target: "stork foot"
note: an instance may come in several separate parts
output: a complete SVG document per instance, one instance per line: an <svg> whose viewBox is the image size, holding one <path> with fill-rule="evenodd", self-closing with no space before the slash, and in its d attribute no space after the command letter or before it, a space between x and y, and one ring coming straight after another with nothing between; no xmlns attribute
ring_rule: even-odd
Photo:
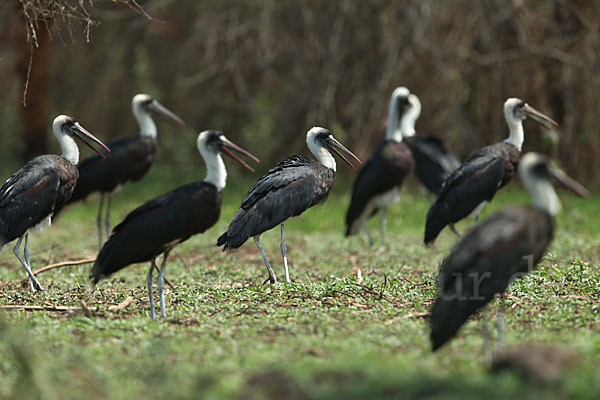
<svg viewBox="0 0 600 400"><path fill-rule="evenodd" d="M267 283L274 284L276 283L276 278L271 276L269 276L263 283L263 285L266 285Z"/></svg>

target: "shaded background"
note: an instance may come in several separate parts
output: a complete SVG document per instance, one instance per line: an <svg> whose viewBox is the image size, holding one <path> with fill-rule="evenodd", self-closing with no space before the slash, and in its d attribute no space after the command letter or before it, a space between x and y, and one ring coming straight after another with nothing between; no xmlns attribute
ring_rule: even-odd
<svg viewBox="0 0 600 400"><path fill-rule="evenodd" d="M131 97L138 92L150 93L197 129L219 129L261 158L263 170L290 153L306 152L305 133L314 124L332 128L339 139L362 158L366 158L383 135L389 96L396 86L403 85L419 96L424 107L416 128L443 137L461 158L481 146L504 139L508 132L501 107L507 97L519 97L560 122L560 147L553 147L541 128L531 122L525 122L526 138L524 150L544 151L557 156L570 174L591 185L600 183L600 136L596 130L600 123L600 1L537 0L372 1L207 0L194 2L166 0L140 2L152 20L130 5L98 0L85 8L94 27L84 20L52 14L37 26L40 39L50 26L50 40L46 51L41 43L34 51L33 65L47 66L48 89L29 86L27 101L31 108L41 103L40 112L22 113L23 77L30 51L22 12L37 1L7 1L0 5L0 139L3 144L3 166L12 168L40 152L57 151L58 145L49 133L50 121L59 113L72 114L101 139L138 133L130 108ZM160 120L158 158L184 170L199 167L194 134ZM24 127L35 119L49 138L45 143L36 133L24 142Z"/></svg>

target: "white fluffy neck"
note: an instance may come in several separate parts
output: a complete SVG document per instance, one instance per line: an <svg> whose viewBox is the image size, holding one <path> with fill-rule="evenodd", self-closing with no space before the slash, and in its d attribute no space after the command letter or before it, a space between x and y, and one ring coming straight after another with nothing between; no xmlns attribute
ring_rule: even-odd
<svg viewBox="0 0 600 400"><path fill-rule="evenodd" d="M312 129L307 136L307 144L311 152L320 163L326 167L336 172L336 162L334 158L330 152L318 142L316 136L311 134Z"/></svg>
<svg viewBox="0 0 600 400"><path fill-rule="evenodd" d="M415 126L416 122L420 115L421 110L421 106L418 98L414 95L410 95L409 99L410 103L408 108L404 114L401 118L400 125L401 132L403 137L413 137L416 133Z"/></svg>
<svg viewBox="0 0 600 400"><path fill-rule="evenodd" d="M202 156L205 162L207 169L207 173L206 177L203 181L213 184L219 192L226 186L226 182L227 174L223 159L220 154L208 151L207 149L202 146L198 146L198 149Z"/></svg>
<svg viewBox="0 0 600 400"><path fill-rule="evenodd" d="M544 210L553 216L557 215L560 210L561 205L557 195L552 185L549 181L544 179L545 180L539 180L533 184L533 186L530 190L532 199L532 203L534 207Z"/></svg>
<svg viewBox="0 0 600 400"><path fill-rule="evenodd" d="M392 95L392 97L390 100L388 110L388 124L386 134L386 140L393 140L397 142L401 142L403 134L402 132L398 107L398 96Z"/></svg>
<svg viewBox="0 0 600 400"><path fill-rule="evenodd" d="M510 143L517 147L520 152L522 150L522 146L524 142L524 132L523 127L522 120L507 115L506 119L509 129L509 137L505 141L506 143Z"/></svg>
<svg viewBox="0 0 600 400"><path fill-rule="evenodd" d="M62 157L66 159L74 165L77 165L79 161L79 150L77 145L74 139L61 131L59 127L59 130L54 130L54 133L60 145L62 152Z"/></svg>
<svg viewBox="0 0 600 400"><path fill-rule="evenodd" d="M140 136L145 137L156 139L157 135L157 129L155 124L149 113L138 106L133 106L133 114L137 121L140 128Z"/></svg>

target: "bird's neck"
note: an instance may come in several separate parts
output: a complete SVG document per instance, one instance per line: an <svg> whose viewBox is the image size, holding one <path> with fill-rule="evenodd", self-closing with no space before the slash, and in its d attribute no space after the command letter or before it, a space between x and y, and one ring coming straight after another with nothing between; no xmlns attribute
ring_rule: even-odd
<svg viewBox="0 0 600 400"><path fill-rule="evenodd" d="M317 142L313 140L311 140L307 143L310 151L321 164L335 172L336 170L336 162L334 158L330 152L326 148L321 145L316 143Z"/></svg>
<svg viewBox="0 0 600 400"><path fill-rule="evenodd" d="M420 115L420 108L416 106L412 106L405 112L401 118L400 123L400 128L403 137L411 137L415 135L416 131L415 126L416 122Z"/></svg>
<svg viewBox="0 0 600 400"><path fill-rule="evenodd" d="M401 142L403 137L402 125L398 109L397 103L398 99L394 97L390 102L388 112L388 124L386 134L386 140L393 140L397 142ZM404 120L404 116L402 119Z"/></svg>
<svg viewBox="0 0 600 400"><path fill-rule="evenodd" d="M140 129L140 136L148 138L156 139L157 135L157 129L155 124L149 113L136 109L134 111L134 115L139 125Z"/></svg>
<svg viewBox="0 0 600 400"><path fill-rule="evenodd" d="M524 133L522 121L518 119L511 119L507 121L509 128L509 137L504 142L512 144L521 151L524 140Z"/></svg>
<svg viewBox="0 0 600 400"><path fill-rule="evenodd" d="M79 161L79 150L77 145L74 139L67 135L62 133L60 133L57 137L59 143L61 148L62 153L62 157L64 158L74 165L77 165Z"/></svg>
<svg viewBox="0 0 600 400"><path fill-rule="evenodd" d="M207 173L206 177L204 181L212 184L216 187L218 191L221 191L226 185L227 172L221 155L206 151L201 151L203 157L205 161L207 168Z"/></svg>
<svg viewBox="0 0 600 400"><path fill-rule="evenodd" d="M560 210L561 205L557 195L551 183L547 180L537 180L532 186L531 190L532 203L534 207L545 211L552 216L557 215Z"/></svg>

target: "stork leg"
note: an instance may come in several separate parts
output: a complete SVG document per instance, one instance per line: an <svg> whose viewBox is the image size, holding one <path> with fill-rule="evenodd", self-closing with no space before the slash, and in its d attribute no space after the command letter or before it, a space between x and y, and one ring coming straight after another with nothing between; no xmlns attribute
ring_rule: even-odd
<svg viewBox="0 0 600 400"><path fill-rule="evenodd" d="M30 253L28 249L28 231L25 235L24 254L26 263L29 267L31 265L30 260ZM35 292L35 288L32 280L30 276L28 280L30 286L30 290L33 294Z"/></svg>
<svg viewBox="0 0 600 400"><path fill-rule="evenodd" d="M30 288L34 290L31 291L35 292L35 290L43 291L44 289L39 282L31 270L29 265L23 258L19 253L19 249L24 238L26 238L25 253L28 260L29 258L29 253L27 245L27 241L28 233L24 234L26 235L20 237L17 242L14 248L13 247L13 252L22 265L25 269L29 277L30 281Z"/></svg>
<svg viewBox="0 0 600 400"><path fill-rule="evenodd" d="M155 267L155 261L156 257L153 257L151 261L151 265L147 276L147 286L149 298L151 317L153 321L156 319L154 303L153 299L152 282L152 278L153 270Z"/></svg>
<svg viewBox="0 0 600 400"><path fill-rule="evenodd" d="M498 309L497 322L496 320L498 335L498 339L497 341L499 349L503 347L504 345L505 323L504 314L505 308L504 297L501 295L499 300L500 304Z"/></svg>
<svg viewBox="0 0 600 400"><path fill-rule="evenodd" d="M455 227L453 223L451 224L449 224L450 229L462 240L463 239L463 235L459 232L458 231Z"/></svg>
<svg viewBox="0 0 600 400"><path fill-rule="evenodd" d="M361 223L363 229L366 233L369 245L369 246L373 246L374 245L374 241L372 236L367 226L367 222L366 219L363 219Z"/></svg>
<svg viewBox="0 0 600 400"><path fill-rule="evenodd" d="M102 248L103 242L102 235L103 237L102 218L102 212L105 194L102 191L101 195L98 212L97 217L97 223L99 242L99 252Z"/></svg>
<svg viewBox="0 0 600 400"><path fill-rule="evenodd" d="M164 299L164 290L163 292L164 284L164 275L168 254L169 256L169 251L166 251L163 256L163 260L162 261L161 266L158 277L158 286L160 303L161 311L161 318L166 318L165 304Z"/></svg>
<svg viewBox="0 0 600 400"><path fill-rule="evenodd" d="M105 221L106 231L106 235L107 239L109 238L111 230L110 214L111 208L112 197L112 193L109 193L108 195L107 208Z"/></svg>
<svg viewBox="0 0 600 400"><path fill-rule="evenodd" d="M254 240L260 252L266 267L268 271L269 275L268 279L264 281L263 285L269 282L272 284L276 282L276 277L272 269L265 253L260 242L260 235L258 235L253 237Z"/></svg>
<svg viewBox="0 0 600 400"><path fill-rule="evenodd" d="M381 212L380 219L380 234L381 244L385 244L386 223L386 219L387 207L383 207Z"/></svg>
<svg viewBox="0 0 600 400"><path fill-rule="evenodd" d="M483 330L484 348L484 355L485 363L488 368L491 366L492 362L491 336L491 334L487 318L484 315L482 325Z"/></svg>
<svg viewBox="0 0 600 400"><path fill-rule="evenodd" d="M286 282L290 283L291 282L289 274L288 264L287 257L287 251L284 240L284 224L281 224L281 242L280 246L282 254L284 265L285 272Z"/></svg>

